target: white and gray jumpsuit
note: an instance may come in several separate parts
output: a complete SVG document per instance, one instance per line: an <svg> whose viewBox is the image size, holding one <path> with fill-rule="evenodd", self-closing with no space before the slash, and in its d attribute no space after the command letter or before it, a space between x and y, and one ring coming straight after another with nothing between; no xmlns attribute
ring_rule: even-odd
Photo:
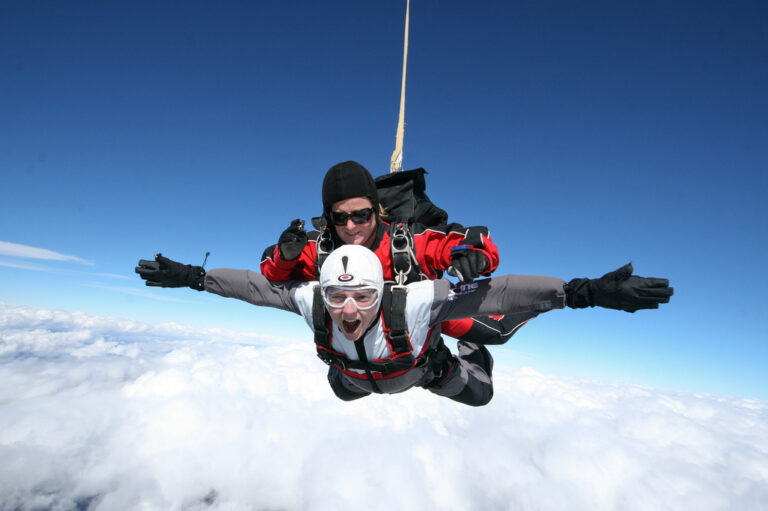
<svg viewBox="0 0 768 511"><path fill-rule="evenodd" d="M413 356L417 358L431 350L444 349L440 335L440 322L482 315L523 314L533 317L543 312L565 307L564 281L555 277L518 275L504 275L454 287L447 279L419 281L408 285L405 316ZM437 374L433 364L418 364L406 371L392 375L374 374L375 386L363 371L332 367L328 379L337 396L348 401L374 392L395 393L404 391L414 386L422 386L435 393L475 407L487 404L493 395L491 376L492 360L486 348L470 342L458 341L459 355L452 358L447 374ZM274 283L252 270L210 269L205 278L205 289L212 293L245 301L255 305L271 307L303 315L310 329L314 330L312 314L314 290L320 283L294 281ZM363 346L368 360L382 359L392 355L380 318L364 335ZM352 360L360 360L353 342L347 340L334 323L331 329L332 348Z"/></svg>

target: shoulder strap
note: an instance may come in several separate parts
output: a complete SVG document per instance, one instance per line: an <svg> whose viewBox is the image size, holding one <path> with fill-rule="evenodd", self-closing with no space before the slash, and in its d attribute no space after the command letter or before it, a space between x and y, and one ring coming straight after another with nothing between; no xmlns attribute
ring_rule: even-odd
<svg viewBox="0 0 768 511"><path fill-rule="evenodd" d="M420 280L420 267L417 260L414 247L414 239L406 221L399 219L395 219L390 225L389 233L390 239L390 251L394 276L396 281L399 286L403 286L408 283Z"/></svg>
<svg viewBox="0 0 768 511"><path fill-rule="evenodd" d="M385 287L382 299L382 310L383 328L392 352L395 358L408 355L412 355L412 347L410 343L405 316L407 289L403 286L395 286L389 282Z"/></svg>
<svg viewBox="0 0 768 511"><path fill-rule="evenodd" d="M315 277L318 281L319 279L321 268L330 253L333 249L333 241L331 235L330 228L325 227L321 232L316 241L316 252L317 252L315 268Z"/></svg>
<svg viewBox="0 0 768 511"><path fill-rule="evenodd" d="M322 360L321 351L327 351L331 350L329 322L330 322L330 317L325 307L321 292L321 288L318 284L314 290L312 309L312 313L313 327L315 335L315 341L318 351L318 355Z"/></svg>

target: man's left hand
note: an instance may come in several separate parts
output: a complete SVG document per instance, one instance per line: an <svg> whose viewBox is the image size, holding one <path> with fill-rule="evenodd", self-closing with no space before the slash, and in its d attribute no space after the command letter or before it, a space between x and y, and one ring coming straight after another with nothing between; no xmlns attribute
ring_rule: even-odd
<svg viewBox="0 0 768 511"><path fill-rule="evenodd" d="M460 246L452 248L451 265L448 270L449 274L457 277L463 283L470 283L484 272L488 265L487 257L481 251L468 246Z"/></svg>

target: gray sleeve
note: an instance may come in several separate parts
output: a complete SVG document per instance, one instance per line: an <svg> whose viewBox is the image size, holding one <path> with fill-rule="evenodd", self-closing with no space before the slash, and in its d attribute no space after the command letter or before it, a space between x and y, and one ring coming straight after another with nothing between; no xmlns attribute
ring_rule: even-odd
<svg viewBox="0 0 768 511"><path fill-rule="evenodd" d="M261 274L248 270L239 270L223 268L216 268L207 272L205 278L205 290L218 295L237 299L251 303L255 305L275 308L301 314L294 298L296 286L306 283L288 281L290 282L272 283Z"/></svg>
<svg viewBox="0 0 768 511"><path fill-rule="evenodd" d="M434 281L434 299L431 313L430 324L434 324L442 321L482 315L499 315L526 312L540 313L565 307L564 281L554 277L510 274L476 281L471 284L462 284L453 289L449 280L441 279Z"/></svg>

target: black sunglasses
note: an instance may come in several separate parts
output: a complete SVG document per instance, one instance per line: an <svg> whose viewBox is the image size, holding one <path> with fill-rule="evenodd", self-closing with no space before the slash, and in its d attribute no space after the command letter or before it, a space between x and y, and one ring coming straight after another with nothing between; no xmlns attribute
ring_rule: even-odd
<svg viewBox="0 0 768 511"><path fill-rule="evenodd" d="M332 223L338 226L345 226L350 217L355 224L363 224L369 221L374 212L372 208L365 208L348 213L342 212L331 212L330 214Z"/></svg>

